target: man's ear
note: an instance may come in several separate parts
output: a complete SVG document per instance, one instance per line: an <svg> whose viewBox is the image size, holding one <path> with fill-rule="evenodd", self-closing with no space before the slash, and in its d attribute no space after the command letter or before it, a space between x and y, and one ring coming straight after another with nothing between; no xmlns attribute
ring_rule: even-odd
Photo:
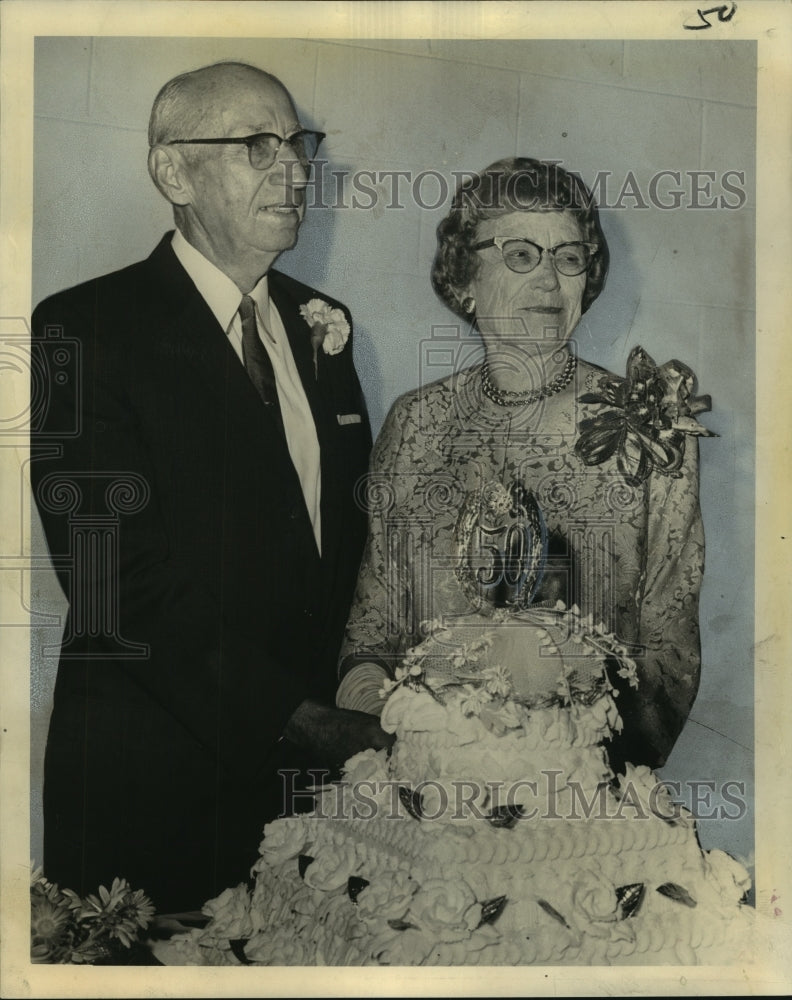
<svg viewBox="0 0 792 1000"><path fill-rule="evenodd" d="M172 147L164 145L157 145L150 150L148 158L148 167L151 178L162 195L175 206L184 206L191 203L193 194L186 162L180 152Z"/></svg>

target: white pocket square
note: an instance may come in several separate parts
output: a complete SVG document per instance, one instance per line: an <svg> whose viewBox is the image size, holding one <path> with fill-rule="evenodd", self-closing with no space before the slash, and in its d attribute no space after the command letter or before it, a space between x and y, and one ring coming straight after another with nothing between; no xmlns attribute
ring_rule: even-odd
<svg viewBox="0 0 792 1000"><path fill-rule="evenodd" d="M361 423L362 419L360 413L352 413L348 414L337 414L337 420L340 425L345 425Z"/></svg>

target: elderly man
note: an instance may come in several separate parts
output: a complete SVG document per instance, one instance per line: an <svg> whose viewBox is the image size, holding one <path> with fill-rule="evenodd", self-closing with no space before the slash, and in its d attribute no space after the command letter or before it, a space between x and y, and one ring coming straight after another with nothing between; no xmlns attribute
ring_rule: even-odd
<svg viewBox="0 0 792 1000"><path fill-rule="evenodd" d="M33 437L32 481L51 553L69 604L44 767L45 872L51 880L84 893L120 875L149 894L160 913L195 909L218 891L248 877L266 821L289 808L297 769L328 767L358 750L388 742L374 717L329 707L334 692L335 664L365 534L365 517L354 502L354 486L366 468L371 436L351 353L351 322L345 307L272 268L280 253L294 246L303 216L311 162L322 135L302 128L288 91L273 76L247 65L226 62L183 75L165 85L155 100L150 121L149 174L172 207L176 226L146 260L48 298L33 313L34 356L52 376ZM51 357L58 344L77 345L78 375L61 377Z"/></svg>

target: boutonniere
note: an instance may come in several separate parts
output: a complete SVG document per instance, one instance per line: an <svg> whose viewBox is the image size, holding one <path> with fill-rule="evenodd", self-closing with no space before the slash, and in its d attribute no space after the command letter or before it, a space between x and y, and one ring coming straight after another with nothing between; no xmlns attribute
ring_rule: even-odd
<svg viewBox="0 0 792 1000"><path fill-rule="evenodd" d="M320 344L326 354L338 354L344 349L350 332L350 327L342 310L331 306L321 299L316 298L311 300L306 304L300 306L300 313L311 329L311 342L313 350L315 377L318 377L318 351Z"/></svg>
<svg viewBox="0 0 792 1000"><path fill-rule="evenodd" d="M685 449L686 435L711 437L716 435L697 422L696 414L711 410L710 396L692 396L696 380L691 368L674 359L659 367L642 347L635 347L628 358L626 378L606 374L599 377L597 391L579 396L579 402L604 404L609 407L593 417L580 421L576 452L587 465L599 464L615 455L619 471L630 485L638 485L654 470L679 478Z"/></svg>

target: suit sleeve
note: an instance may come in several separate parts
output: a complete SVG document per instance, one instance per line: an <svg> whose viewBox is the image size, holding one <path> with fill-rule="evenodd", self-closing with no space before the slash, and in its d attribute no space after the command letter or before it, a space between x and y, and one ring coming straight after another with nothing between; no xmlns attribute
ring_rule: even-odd
<svg viewBox="0 0 792 1000"><path fill-rule="evenodd" d="M33 363L44 389L32 433L31 481L53 561L69 604L70 640L59 676L62 689L118 703L125 698L151 700L177 731L185 733L231 770L249 773L271 750L291 712L306 696L308 670L286 669L262 643L256 621L229 624L219 610L215 591L173 552L160 498L160 487L152 458L151 430L140 417L129 391L131 378L119 351L106 345L91 302L63 296L46 302L33 313ZM59 341L80 354L72 377L59 379L53 352Z"/></svg>

